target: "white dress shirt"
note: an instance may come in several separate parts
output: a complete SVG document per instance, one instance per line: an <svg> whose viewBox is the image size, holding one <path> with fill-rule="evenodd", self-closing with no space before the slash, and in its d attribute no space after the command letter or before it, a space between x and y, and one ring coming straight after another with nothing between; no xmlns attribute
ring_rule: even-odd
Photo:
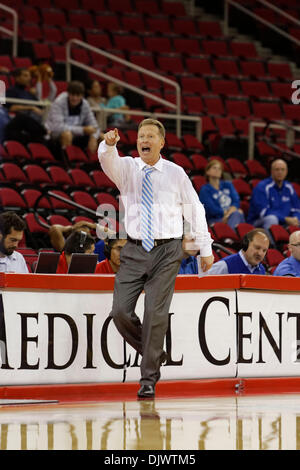
<svg viewBox="0 0 300 470"><path fill-rule="evenodd" d="M23 273L29 273L28 268L25 260L22 254L16 251L15 251L9 256L0 256L0 272Z"/></svg>
<svg viewBox="0 0 300 470"><path fill-rule="evenodd" d="M199 249L202 256L210 256L212 252L211 248L212 240L208 231L204 208L197 195L188 176L181 167L160 157L157 163L153 166L154 170L151 175L153 189L154 239L181 238L184 234L187 239L195 239L195 243L186 249ZM119 156L116 146L109 146L103 141L99 144L98 157L103 170L119 189L121 201L125 212L124 223L127 234L134 239L141 239L140 227L143 168L147 165L141 158L123 157ZM189 226L188 230L184 227L183 218L187 221Z"/></svg>

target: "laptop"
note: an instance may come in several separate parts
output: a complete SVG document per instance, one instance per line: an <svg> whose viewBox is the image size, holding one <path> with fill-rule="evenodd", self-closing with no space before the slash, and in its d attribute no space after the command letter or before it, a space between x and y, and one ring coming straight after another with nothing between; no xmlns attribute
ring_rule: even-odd
<svg viewBox="0 0 300 470"><path fill-rule="evenodd" d="M60 256L60 253L54 252L39 252L37 263L35 269L35 273L51 274L55 274L56 272Z"/></svg>
<svg viewBox="0 0 300 470"><path fill-rule="evenodd" d="M95 270L98 260L98 255L96 254L74 253L73 252L71 259L68 271L68 274L91 274L95 272Z"/></svg>

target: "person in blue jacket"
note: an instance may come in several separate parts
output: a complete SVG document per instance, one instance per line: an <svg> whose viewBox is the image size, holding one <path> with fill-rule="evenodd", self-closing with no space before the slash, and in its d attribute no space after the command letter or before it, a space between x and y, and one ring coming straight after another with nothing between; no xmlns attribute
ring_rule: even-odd
<svg viewBox="0 0 300 470"><path fill-rule="evenodd" d="M300 230L295 230L297 231L292 232L289 238L288 248L290 252L290 256L285 259L278 265L273 274L275 276L283 276L300 277Z"/></svg>
<svg viewBox="0 0 300 470"><path fill-rule="evenodd" d="M223 167L222 162L216 159L212 159L206 167L205 174L208 180L208 183L202 186L199 194L199 198L205 208L208 225L211 225L216 222L226 222L233 230L240 223L245 222L245 218L242 209L240 209L240 199L238 194L231 182L222 180Z"/></svg>
<svg viewBox="0 0 300 470"><path fill-rule="evenodd" d="M237 253L228 256L215 263L206 274L209 275L242 274L250 274L265 275L265 268L262 263L269 247L270 242L268 234L264 229L256 228L247 233L244 237L241 244L241 250Z"/></svg>
<svg viewBox="0 0 300 470"><path fill-rule="evenodd" d="M259 182L253 190L249 209L247 222L257 227L262 227L268 230L272 224L276 225L299 226L300 220L300 204L299 199L292 184L286 180L288 169L286 162L281 159L277 159L272 162L271 169L271 176Z"/></svg>
<svg viewBox="0 0 300 470"><path fill-rule="evenodd" d="M185 258L182 260L180 268L178 274L184 274L191 275L198 274L198 265L197 258L194 256L190 256L186 258Z"/></svg>

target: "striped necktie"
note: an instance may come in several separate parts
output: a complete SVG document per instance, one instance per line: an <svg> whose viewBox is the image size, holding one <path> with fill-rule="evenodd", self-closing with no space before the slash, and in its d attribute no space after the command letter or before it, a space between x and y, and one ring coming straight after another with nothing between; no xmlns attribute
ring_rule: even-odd
<svg viewBox="0 0 300 470"><path fill-rule="evenodd" d="M150 252L154 245L153 222L153 191L151 178L151 174L154 169L151 167L146 167L142 170L144 171L144 175L142 183L142 193L141 216L141 227L142 245L144 249L148 252Z"/></svg>

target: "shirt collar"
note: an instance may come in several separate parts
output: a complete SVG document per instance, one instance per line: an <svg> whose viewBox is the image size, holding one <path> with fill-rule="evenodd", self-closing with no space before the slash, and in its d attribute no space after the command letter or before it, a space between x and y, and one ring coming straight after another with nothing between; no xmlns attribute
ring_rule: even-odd
<svg viewBox="0 0 300 470"><path fill-rule="evenodd" d="M154 168L159 171L162 172L163 170L163 160L161 156L161 154L159 159L153 167ZM137 160L138 160L139 170L141 170L142 171L147 165L139 156Z"/></svg>
<svg viewBox="0 0 300 470"><path fill-rule="evenodd" d="M11 261L12 261L16 260L17 256L16 257L16 252L14 251L11 255L7 256L9 255L1 256L0 258L0 262L5 260L7 259Z"/></svg>
<svg viewBox="0 0 300 470"><path fill-rule="evenodd" d="M260 263L254 266L249 264L246 259L244 255L242 249L241 251L240 249L239 254L242 260L246 266L251 272L255 270L260 264Z"/></svg>

